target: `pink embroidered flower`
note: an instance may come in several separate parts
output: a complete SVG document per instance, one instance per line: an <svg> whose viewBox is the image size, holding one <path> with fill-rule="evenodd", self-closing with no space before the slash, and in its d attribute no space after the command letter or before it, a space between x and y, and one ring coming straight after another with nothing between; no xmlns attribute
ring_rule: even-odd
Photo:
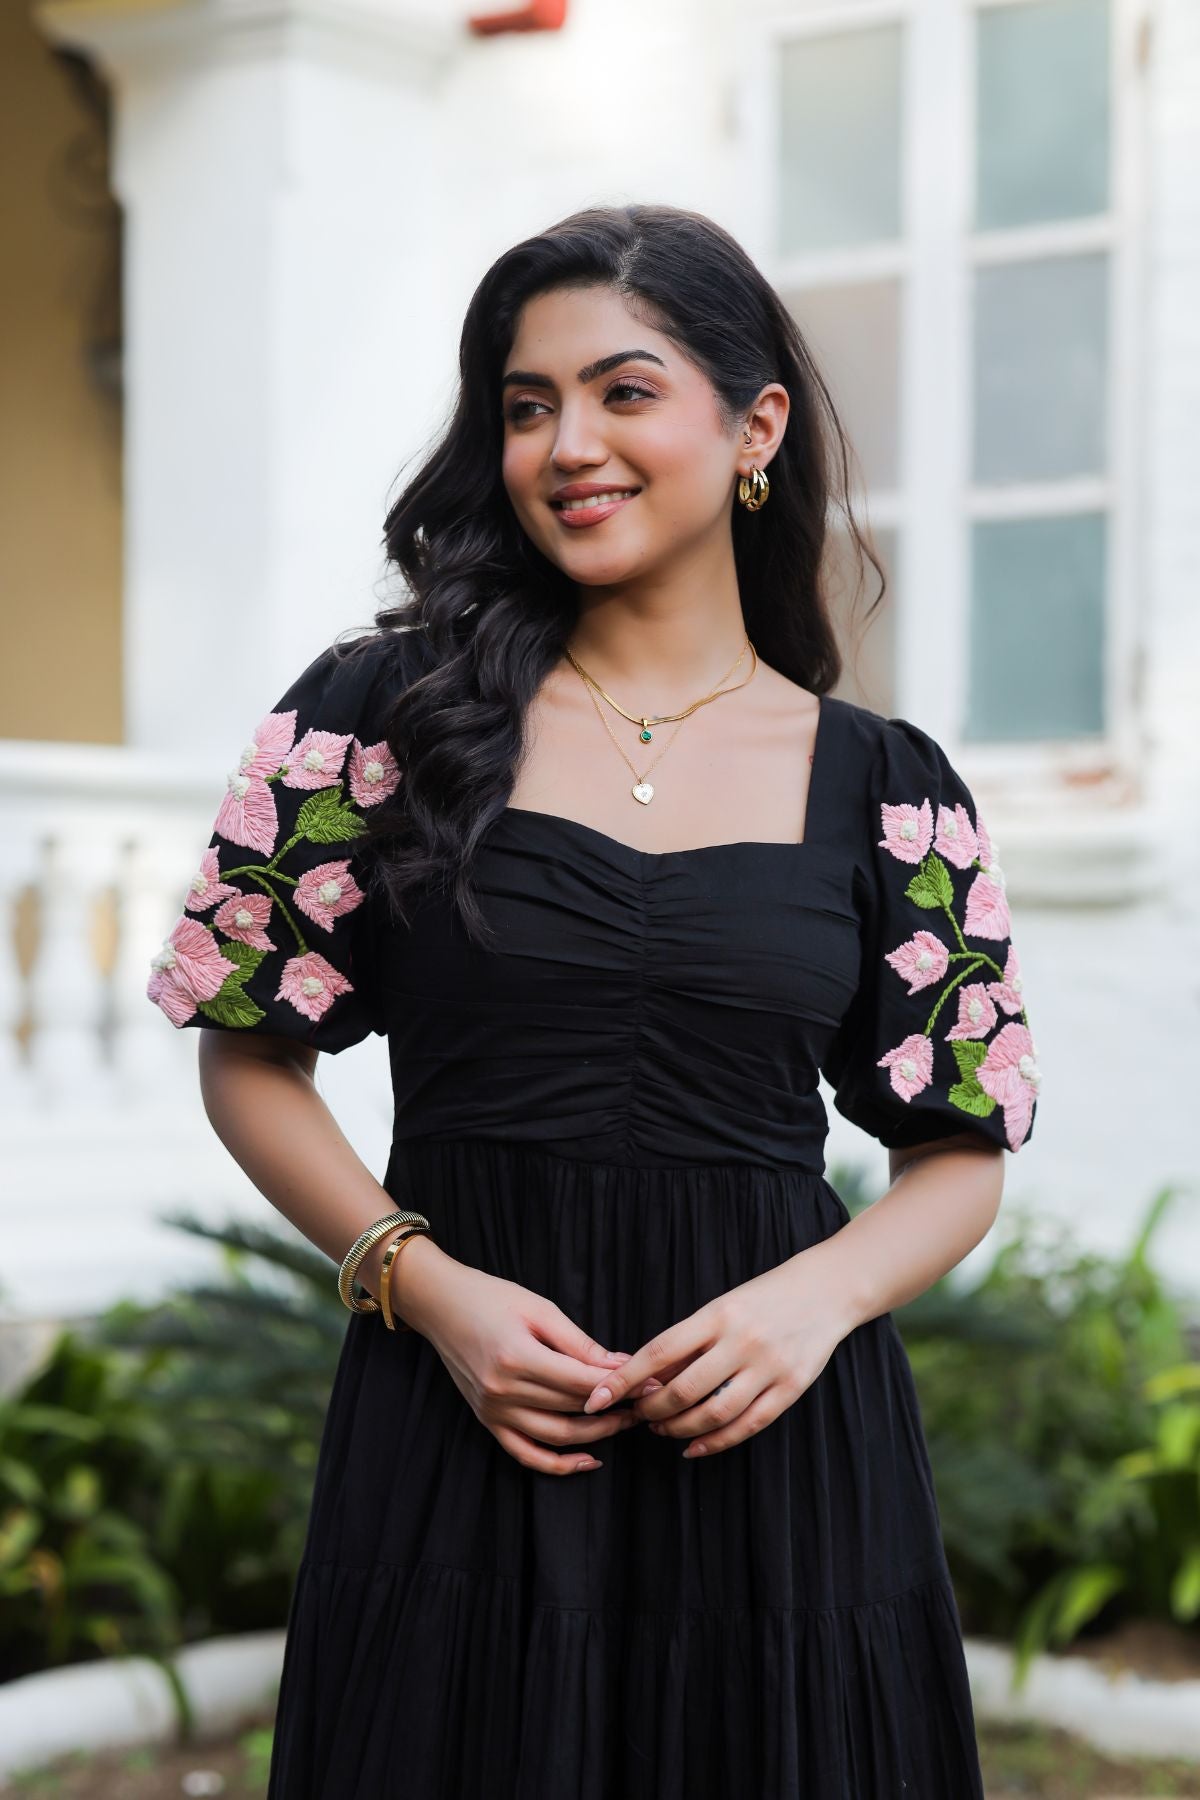
<svg viewBox="0 0 1200 1800"><path fill-rule="evenodd" d="M234 897L225 902L214 915L214 923L228 937L266 951L272 951L276 946L267 935L265 928L269 921L273 903L271 896L265 894L245 894L233 889Z"/></svg>
<svg viewBox="0 0 1200 1800"><path fill-rule="evenodd" d="M341 734L318 730L308 730L289 754L282 784L293 789L315 790L330 787L339 780L352 733Z"/></svg>
<svg viewBox="0 0 1200 1800"><path fill-rule="evenodd" d="M1002 875L994 863L989 871L980 871L973 880L966 899L963 929L968 935L990 939L1002 940L1011 934L1011 918Z"/></svg>
<svg viewBox="0 0 1200 1800"><path fill-rule="evenodd" d="M877 1066L889 1068L891 1087L907 1103L930 1084L932 1076L933 1046L930 1038L922 1033L913 1033L878 1060Z"/></svg>
<svg viewBox="0 0 1200 1800"><path fill-rule="evenodd" d="M977 836L966 809L960 802L951 810L943 804L939 805L936 834L934 844L936 851L956 868L963 869L970 867L977 853Z"/></svg>
<svg viewBox="0 0 1200 1800"><path fill-rule="evenodd" d="M273 855L279 828L276 804L271 788L259 777L236 769L227 776L227 792L222 801L213 828L215 832L229 841L254 850L268 858Z"/></svg>
<svg viewBox="0 0 1200 1800"><path fill-rule="evenodd" d="M918 930L910 939L886 955L885 959L909 985L908 992L913 994L941 979L946 973L949 957L948 946L935 934L926 930Z"/></svg>
<svg viewBox="0 0 1200 1800"><path fill-rule="evenodd" d="M231 884L222 882L220 878L217 851L215 847L211 847L203 853L197 873L192 878L183 904L187 911L201 911L239 891Z"/></svg>
<svg viewBox="0 0 1200 1800"><path fill-rule="evenodd" d="M989 993L989 985L980 981L963 985L958 991L958 1018L956 1024L945 1034L947 1040L962 1039L977 1039L986 1036L997 1022L998 1014Z"/></svg>
<svg viewBox="0 0 1200 1800"><path fill-rule="evenodd" d="M288 960L283 969L276 1000L285 1000L302 1014L314 1022L318 1022L340 994L353 992L352 984L332 965L316 952L308 952Z"/></svg>
<svg viewBox="0 0 1200 1800"><path fill-rule="evenodd" d="M988 984L988 992L992 998L1007 1014L1019 1014L1024 1008L1023 979L1021 975L1015 946L1010 944L1005 969L1003 981L994 981Z"/></svg>
<svg viewBox="0 0 1200 1800"><path fill-rule="evenodd" d="M922 802L919 808L909 803L890 805L885 803L881 805L881 818L885 836L879 842L879 847L886 848L901 861L915 864L921 862L929 850L933 836L933 822L931 805L927 797Z"/></svg>
<svg viewBox="0 0 1200 1800"><path fill-rule="evenodd" d="M1023 1142L1030 1126L1033 1107L1041 1081L1041 1074L1035 1059L1035 1047L1028 1029L1020 1023L1007 1023L988 1046L986 1055L976 1072L980 1087L1003 1107L1006 1134L1012 1150L1017 1150Z"/></svg>
<svg viewBox="0 0 1200 1800"><path fill-rule="evenodd" d="M349 787L353 800L362 807L379 804L395 792L401 777L401 772L385 740L365 747L355 738L351 749L348 774Z"/></svg>
<svg viewBox="0 0 1200 1800"><path fill-rule="evenodd" d="M161 948L151 959L152 972L146 988L147 997L159 1006L175 1026L183 1026L197 1011L197 1002L210 1000L219 992L232 971L232 965L220 952L212 933L198 922L184 916L179 919Z"/></svg>
<svg viewBox="0 0 1200 1800"><path fill-rule="evenodd" d="M356 909L365 897L351 874L348 860L339 860L318 865L301 876L294 893L295 906L316 923L331 933L336 919Z"/></svg>

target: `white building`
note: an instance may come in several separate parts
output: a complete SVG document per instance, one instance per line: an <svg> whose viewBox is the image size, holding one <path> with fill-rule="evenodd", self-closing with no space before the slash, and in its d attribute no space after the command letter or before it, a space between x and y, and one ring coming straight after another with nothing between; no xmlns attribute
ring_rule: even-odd
<svg viewBox="0 0 1200 1800"><path fill-rule="evenodd" d="M248 722L344 626L370 621L382 595L381 525L389 487L438 426L453 396L460 318L481 271L506 245L586 203L654 199L701 209L734 231L792 305L828 375L857 448L892 597L839 691L932 730L971 785L1001 850L1044 1083L1033 1139L1006 1167L1006 1199L1064 1219L1098 1246L1123 1244L1157 1187L1184 1188L1157 1241L1160 1263L1200 1289L1200 1161L1191 1099L1200 1017L1200 10L1192 0L692 0L574 0L519 9L527 28L484 31L436 0L40 0L0 81L59 82L63 49L109 100L110 185L123 211L119 457L90 416L22 386L0 441L18 478L0 557L8 660L0 747L10 931L0 955L4 1058L3 1316L13 1323L65 1317L196 1274L208 1253L157 1217L183 1204L219 1220L236 1208L275 1221L204 1119L195 1072L198 1032L174 1032L143 997L148 960L171 923ZM321 1087L369 1165L382 1175L390 1123L385 1045L377 1038L320 1066ZM15 239L17 293L0 363L13 376L45 349L68 286L39 306L41 224L25 222ZM45 172L59 166L71 131L0 108ZM883 1178L884 1154L831 1111L830 1160L860 1156ZM92 492L106 456L121 468L119 497Z"/></svg>

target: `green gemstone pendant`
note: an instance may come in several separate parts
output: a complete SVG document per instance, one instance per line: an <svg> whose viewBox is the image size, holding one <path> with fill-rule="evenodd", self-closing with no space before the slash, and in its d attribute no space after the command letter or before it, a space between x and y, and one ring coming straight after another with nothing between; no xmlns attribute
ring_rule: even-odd
<svg viewBox="0 0 1200 1800"><path fill-rule="evenodd" d="M652 741L652 734L648 727L644 726L639 734L640 740L647 743Z"/></svg>

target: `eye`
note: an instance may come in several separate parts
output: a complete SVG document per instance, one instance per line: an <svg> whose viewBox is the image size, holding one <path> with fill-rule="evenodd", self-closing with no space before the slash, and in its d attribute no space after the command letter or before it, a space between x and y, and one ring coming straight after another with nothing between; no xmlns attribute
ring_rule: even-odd
<svg viewBox="0 0 1200 1800"><path fill-rule="evenodd" d="M654 391L628 380L618 380L606 391L605 400L616 397L626 403L631 399L653 399L657 397ZM510 422L518 422L532 415L524 409L541 407L543 403L531 399L524 398L514 401L508 408L505 415Z"/></svg>

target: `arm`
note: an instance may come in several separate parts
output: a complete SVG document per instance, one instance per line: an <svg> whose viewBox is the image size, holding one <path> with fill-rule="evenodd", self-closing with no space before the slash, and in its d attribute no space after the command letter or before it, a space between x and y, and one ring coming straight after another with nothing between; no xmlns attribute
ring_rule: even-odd
<svg viewBox="0 0 1200 1800"><path fill-rule="evenodd" d="M807 1263L824 1264L831 1288L839 1298L847 1331L916 1297L962 1260L984 1238L995 1221L1001 1201L1004 1175L1002 1150L969 1130L933 1143L889 1152L891 1185L876 1203L863 1210L831 1237L801 1253Z"/></svg>
<svg viewBox="0 0 1200 1800"><path fill-rule="evenodd" d="M312 1081L319 1052L285 1038L205 1032L201 1038L199 1060L201 1090L206 1113L215 1132L264 1197L338 1266L366 1226L395 1209L395 1202L358 1157ZM455 1261L425 1235L405 1245L390 1271L393 1306L405 1321L419 1331L442 1278ZM370 1252L358 1271L361 1284L379 1297L379 1270L388 1240Z"/></svg>

